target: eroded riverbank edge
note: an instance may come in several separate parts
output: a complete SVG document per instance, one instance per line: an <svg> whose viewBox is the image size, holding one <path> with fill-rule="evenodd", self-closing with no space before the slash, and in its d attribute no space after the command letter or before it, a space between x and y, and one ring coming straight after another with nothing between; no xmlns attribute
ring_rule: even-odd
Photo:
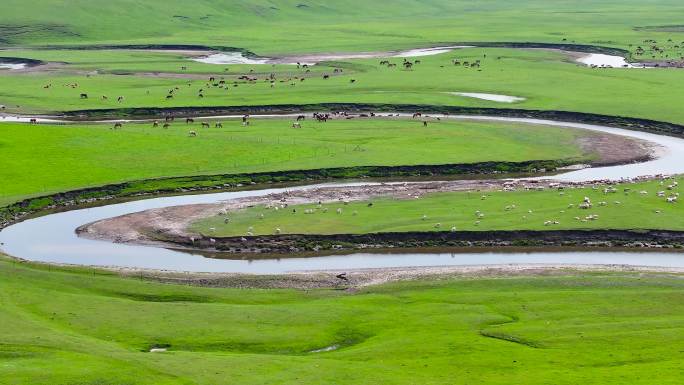
<svg viewBox="0 0 684 385"><path fill-rule="evenodd" d="M211 288L264 289L285 289L306 290L323 289L342 290L352 294L367 287L402 281L424 282L430 284L451 280L464 279L505 279L535 277L602 275L609 277L618 275L637 279L653 277L671 277L684 280L684 268L619 265L553 264L508 264L486 265L448 266L356 269L341 271L304 271L279 274L216 273L203 273L133 268L89 266L36 262L0 254L0 259L28 268L67 273L108 276L161 283ZM345 273L345 280L336 277L341 273Z"/></svg>

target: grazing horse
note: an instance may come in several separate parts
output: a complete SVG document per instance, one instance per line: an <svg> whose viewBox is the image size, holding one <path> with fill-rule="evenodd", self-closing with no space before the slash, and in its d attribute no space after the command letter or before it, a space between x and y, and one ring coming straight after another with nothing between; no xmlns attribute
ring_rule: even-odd
<svg viewBox="0 0 684 385"><path fill-rule="evenodd" d="M88 94L84 93L81 93L80 96L81 99L88 99Z"/></svg>
<svg viewBox="0 0 684 385"><path fill-rule="evenodd" d="M202 122L201 125L202 128L210 128L210 124L206 122Z"/></svg>
<svg viewBox="0 0 684 385"><path fill-rule="evenodd" d="M192 137L196 137L197 135L198 134L194 131L189 131L189 136Z"/></svg>
<svg viewBox="0 0 684 385"><path fill-rule="evenodd" d="M414 119L418 117L421 117L422 115L422 113L414 113L413 116Z"/></svg>
<svg viewBox="0 0 684 385"><path fill-rule="evenodd" d="M170 126L170 124L169 123L165 123L163 126L164 129L168 129Z"/></svg>
<svg viewBox="0 0 684 385"><path fill-rule="evenodd" d="M292 128L301 128L301 124L297 122L295 122L292 124Z"/></svg>
<svg viewBox="0 0 684 385"><path fill-rule="evenodd" d="M299 117L298 115L296 119L299 123L299 121L307 119L306 118L306 116L304 115L299 115Z"/></svg>
<svg viewBox="0 0 684 385"><path fill-rule="evenodd" d="M190 118L186 118L186 124L194 123L194 119Z"/></svg>
<svg viewBox="0 0 684 385"><path fill-rule="evenodd" d="M335 276L335 277L339 279L344 281L348 281L348 278L346 277L347 273L342 273Z"/></svg>
<svg viewBox="0 0 684 385"><path fill-rule="evenodd" d="M122 128L122 123L118 122L114 124L113 128L116 129Z"/></svg>

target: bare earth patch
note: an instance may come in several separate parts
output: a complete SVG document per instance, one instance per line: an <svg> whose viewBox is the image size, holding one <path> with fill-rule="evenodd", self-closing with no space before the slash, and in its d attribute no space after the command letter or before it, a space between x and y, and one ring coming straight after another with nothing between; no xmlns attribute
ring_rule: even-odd
<svg viewBox="0 0 684 385"><path fill-rule="evenodd" d="M641 267L618 265L564 265L542 264L526 264L524 265L482 265L431 267L361 269L345 271L347 280L336 278L340 271L318 271L302 272L274 275L259 275L228 273L190 273L132 269L113 269L119 274L125 277L134 277L166 283L185 284L208 287L255 288L274 289L278 288L307 289L327 288L344 289L353 294L364 287L408 280L435 280L493 278L536 276L568 276L592 272L621 273L641 276L672 275L684 278L684 269L674 268Z"/></svg>

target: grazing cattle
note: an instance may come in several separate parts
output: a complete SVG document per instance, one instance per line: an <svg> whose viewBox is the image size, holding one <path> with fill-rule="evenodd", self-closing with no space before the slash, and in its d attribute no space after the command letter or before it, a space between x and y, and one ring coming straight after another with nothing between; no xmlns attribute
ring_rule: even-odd
<svg viewBox="0 0 684 385"><path fill-rule="evenodd" d="M33 118L31 118L29 122L31 123L29 124L37 124L37 119Z"/></svg>
<svg viewBox="0 0 684 385"><path fill-rule="evenodd" d="M122 123L118 122L114 124L113 128L116 129L122 128Z"/></svg>
<svg viewBox="0 0 684 385"><path fill-rule="evenodd" d="M413 116L414 119L418 117L422 117L422 113L414 113Z"/></svg>
<svg viewBox="0 0 684 385"><path fill-rule="evenodd" d="M223 128L223 126L221 122L217 122L216 124L215 122L215 128Z"/></svg>
<svg viewBox="0 0 684 385"><path fill-rule="evenodd" d="M159 122L156 120L154 121L153 122L153 127L157 127L159 126Z"/></svg>
<svg viewBox="0 0 684 385"><path fill-rule="evenodd" d="M103 95L102 98L102 100L108 100L108 97L105 95Z"/></svg>
<svg viewBox="0 0 684 385"><path fill-rule="evenodd" d="M336 274L336 278L337 278L344 281L348 281L348 278L346 277L347 273L342 273L337 275Z"/></svg>
<svg viewBox="0 0 684 385"><path fill-rule="evenodd" d="M304 120L306 119L305 115L300 115L298 116L297 116L296 120L299 121Z"/></svg>
<svg viewBox="0 0 684 385"><path fill-rule="evenodd" d="M210 128L210 124L206 122L202 122L201 125L202 128Z"/></svg>
<svg viewBox="0 0 684 385"><path fill-rule="evenodd" d="M174 96L171 94L167 95L166 98L167 100L172 99L173 99Z"/></svg>
<svg viewBox="0 0 684 385"><path fill-rule="evenodd" d="M301 128L301 124L297 122L296 122L292 124L292 128Z"/></svg>
<svg viewBox="0 0 684 385"><path fill-rule="evenodd" d="M354 79L350 79L350 83L352 83L352 84L356 82L356 80Z"/></svg>
<svg viewBox="0 0 684 385"><path fill-rule="evenodd" d="M194 123L194 119L190 118L186 118L186 124Z"/></svg>
<svg viewBox="0 0 684 385"><path fill-rule="evenodd" d="M174 117L172 116L166 116L165 118L165 122L169 122L174 120Z"/></svg>
<svg viewBox="0 0 684 385"><path fill-rule="evenodd" d="M423 121L423 126L426 127L428 126L428 122L427 121Z"/></svg>
<svg viewBox="0 0 684 385"><path fill-rule="evenodd" d="M170 126L170 124L169 123L165 123L163 126L164 129L168 129Z"/></svg>
<svg viewBox="0 0 684 385"><path fill-rule="evenodd" d="M121 103L122 101L123 103L124 98L123 96L119 96L117 99L117 102Z"/></svg>
<svg viewBox="0 0 684 385"><path fill-rule="evenodd" d="M198 134L194 131L189 131L189 136L192 137L196 137L197 135Z"/></svg>
<svg viewBox="0 0 684 385"><path fill-rule="evenodd" d="M320 114L316 113L314 115L317 120L317 121L322 122L327 122L328 118L329 120L329 115L327 114Z"/></svg>
<svg viewBox="0 0 684 385"><path fill-rule="evenodd" d="M88 95L85 93L81 93L80 96L81 99L88 99Z"/></svg>
<svg viewBox="0 0 684 385"><path fill-rule="evenodd" d="M323 74L323 79L329 79L330 75L325 74L324 76Z"/></svg>

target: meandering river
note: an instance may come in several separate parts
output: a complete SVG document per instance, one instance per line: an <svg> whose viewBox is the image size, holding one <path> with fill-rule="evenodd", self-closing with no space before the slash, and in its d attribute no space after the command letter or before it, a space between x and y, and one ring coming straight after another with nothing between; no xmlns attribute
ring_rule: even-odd
<svg viewBox="0 0 684 385"><path fill-rule="evenodd" d="M684 254L661 252L545 252L465 253L461 254L425 253L398 254L394 253L359 253L348 255L253 260L237 259L212 259L192 252L171 250L158 247L139 246L78 238L74 229L86 223L150 209L189 204L209 203L250 196L260 196L287 190L326 186L319 184L285 189L274 189L154 198L58 213L24 221L8 227L0 232L0 246L5 253L28 260L54 263L199 272L222 272L268 274L305 270L343 270L388 267L545 263L550 264L617 264L684 268ZM568 181L584 181L600 179L617 179L662 173L671 174L684 173L684 139L604 126L534 119L481 116L449 116L449 119L487 120L586 129L631 137L655 143L659 149L657 159L643 163L569 171L549 178Z"/></svg>

